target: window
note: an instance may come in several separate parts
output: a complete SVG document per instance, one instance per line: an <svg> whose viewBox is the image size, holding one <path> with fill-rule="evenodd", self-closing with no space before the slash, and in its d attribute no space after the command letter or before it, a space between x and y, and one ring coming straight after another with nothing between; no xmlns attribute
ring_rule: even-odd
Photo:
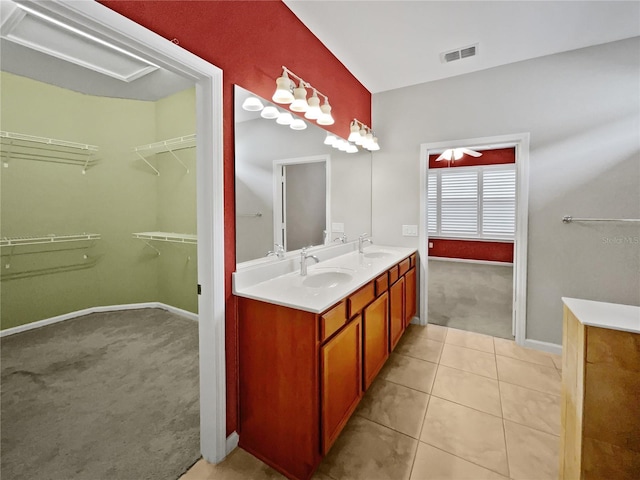
<svg viewBox="0 0 640 480"><path fill-rule="evenodd" d="M430 169L428 175L427 200L427 227L430 236L481 239L513 239L515 234L516 180L514 163L506 165Z"/></svg>

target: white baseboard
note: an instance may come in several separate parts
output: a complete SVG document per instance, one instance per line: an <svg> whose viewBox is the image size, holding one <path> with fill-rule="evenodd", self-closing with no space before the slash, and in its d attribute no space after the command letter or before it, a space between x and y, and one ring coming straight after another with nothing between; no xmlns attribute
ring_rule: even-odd
<svg viewBox="0 0 640 480"><path fill-rule="evenodd" d="M145 302L147 303L124 304L118 305L98 306L72 312L41 320L3 330L0 331L0 338L22 332L71 319L95 313L150 308L159 308L189 319L197 321L198 315L188 311L159 302Z"/></svg>
<svg viewBox="0 0 640 480"><path fill-rule="evenodd" d="M529 339L525 339L524 344L525 347L543 351L560 355L562 354L562 345L546 342Z"/></svg>
<svg viewBox="0 0 640 480"><path fill-rule="evenodd" d="M469 263L478 264L495 265L502 266L513 266L513 262L503 262L483 260L467 259L429 256L428 260L442 261L449 262Z"/></svg>
<svg viewBox="0 0 640 480"><path fill-rule="evenodd" d="M238 445L239 441L239 437L238 433L234 431L234 432L227 437L226 442L226 453L227 455L233 451Z"/></svg>

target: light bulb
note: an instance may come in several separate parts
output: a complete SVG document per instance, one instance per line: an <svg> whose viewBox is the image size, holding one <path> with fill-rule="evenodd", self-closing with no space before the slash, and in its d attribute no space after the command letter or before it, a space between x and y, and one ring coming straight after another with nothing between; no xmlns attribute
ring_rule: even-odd
<svg viewBox="0 0 640 480"><path fill-rule="evenodd" d="M273 119L277 118L280 114L280 111L275 107L270 105L265 107L264 108L261 112L261 117L267 119Z"/></svg>
<svg viewBox="0 0 640 480"><path fill-rule="evenodd" d="M281 112L277 118L275 122L281 125L289 125L294 121L293 117L290 113L286 112Z"/></svg>
<svg viewBox="0 0 640 480"><path fill-rule="evenodd" d="M302 80L299 81L299 86L293 90L294 100L291 104L289 108L293 111L298 112L305 112L308 110L309 106L306 99L307 93Z"/></svg>
<svg viewBox="0 0 640 480"><path fill-rule="evenodd" d="M308 108L304 116L308 119L315 120L319 118L322 113L320 106L320 100L317 95L317 91L314 89L312 96L308 100Z"/></svg>
<svg viewBox="0 0 640 480"><path fill-rule="evenodd" d="M356 145L362 146L366 139L366 133L367 133L364 126L360 129L359 134L359 138L358 136L355 140Z"/></svg>
<svg viewBox="0 0 640 480"><path fill-rule="evenodd" d="M283 72L282 76L277 78L276 83L277 88L272 97L272 100L277 103L284 104L289 104L294 101L294 97L291 91L291 83L286 68Z"/></svg>
<svg viewBox="0 0 640 480"><path fill-rule="evenodd" d="M317 120L318 125L331 125L336 123L331 114L331 107L328 102L328 98L325 98L325 103L320 107L322 112L322 113Z"/></svg>
<svg viewBox="0 0 640 480"><path fill-rule="evenodd" d="M462 158L464 154L465 153L461 150L463 149L453 149L453 158L454 160L458 160Z"/></svg>
<svg viewBox="0 0 640 480"><path fill-rule="evenodd" d="M350 134L348 138L348 141L352 142L356 142L360 135L359 132L359 127L355 120L351 123L350 130Z"/></svg>
<svg viewBox="0 0 640 480"><path fill-rule="evenodd" d="M323 143L326 145L328 145L333 146L337 140L336 136L331 133L327 133L326 137Z"/></svg>
<svg viewBox="0 0 640 480"><path fill-rule="evenodd" d="M303 130L307 128L307 125L305 121L299 118L295 118L297 119L294 119L290 125L289 125L291 129L296 130Z"/></svg>
<svg viewBox="0 0 640 480"><path fill-rule="evenodd" d="M264 106L258 97L250 96L243 101L242 108L247 111L258 111L263 110Z"/></svg>

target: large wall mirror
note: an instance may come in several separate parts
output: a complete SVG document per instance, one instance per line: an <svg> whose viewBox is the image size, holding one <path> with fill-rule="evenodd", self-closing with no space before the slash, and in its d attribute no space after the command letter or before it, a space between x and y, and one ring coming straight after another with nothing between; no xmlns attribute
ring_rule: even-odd
<svg viewBox="0 0 640 480"><path fill-rule="evenodd" d="M311 121L305 119L306 129L295 130L272 119L263 118L260 111L246 111L242 105L248 97L259 98L263 106L276 107L281 113L288 110L259 97L239 86L235 86L235 160L236 222L236 254L237 264L268 258L267 254L274 251L276 244L283 246L287 253L303 247L334 244L345 234L347 241L357 240L358 234L371 232L371 152L361 150L357 153L345 153L323 143L328 132Z"/></svg>

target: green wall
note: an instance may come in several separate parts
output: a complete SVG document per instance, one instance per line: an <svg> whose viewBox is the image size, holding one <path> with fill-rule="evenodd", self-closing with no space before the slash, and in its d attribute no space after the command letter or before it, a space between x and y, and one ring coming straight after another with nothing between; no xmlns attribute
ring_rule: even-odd
<svg viewBox="0 0 640 480"><path fill-rule="evenodd" d="M0 78L0 126L2 130L97 145L99 162L84 175L80 166L54 162L10 159L7 168L0 168L1 205L0 220L0 235L4 237L91 232L103 235L99 241L40 246L3 248L1 263L1 325L4 329L94 306L160 301L196 312L195 277L195 247L179 246L192 249L190 263L176 272L170 270L184 255L185 250L168 249L159 256L141 241L132 238L132 232L163 230L195 233L195 164L187 180L174 178L162 168L160 178L131 152L133 146L195 132L194 91L187 91L157 102L148 102L89 96L2 72ZM168 226L177 215L173 212L161 212L165 199L180 195L190 198L179 201L181 223L174 228ZM181 282L191 282L190 288L177 288L164 276L174 276ZM195 163L195 149L190 149L189 160ZM3 160L9 147L3 142ZM187 104L178 106L178 99L186 100ZM179 189L171 190L177 181ZM171 289L171 294L160 293Z"/></svg>

